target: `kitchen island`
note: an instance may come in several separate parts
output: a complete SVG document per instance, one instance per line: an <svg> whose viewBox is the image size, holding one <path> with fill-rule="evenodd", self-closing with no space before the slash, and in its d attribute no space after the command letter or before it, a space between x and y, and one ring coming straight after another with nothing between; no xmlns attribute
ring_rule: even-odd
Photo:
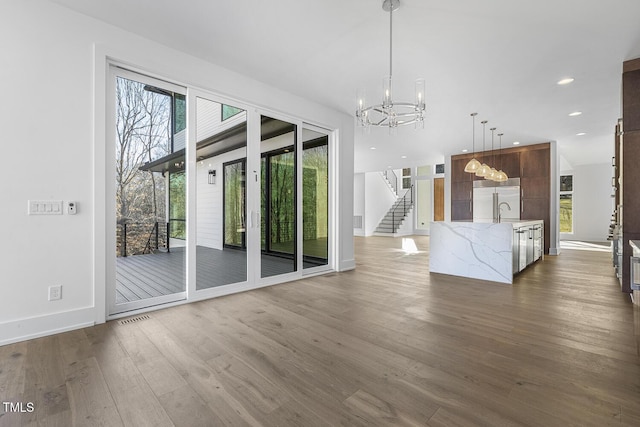
<svg viewBox="0 0 640 427"><path fill-rule="evenodd" d="M430 230L430 272L439 273L512 284L514 275L543 256L543 248L544 224L542 220L523 220L519 221L495 223L477 222L432 222Z"/></svg>

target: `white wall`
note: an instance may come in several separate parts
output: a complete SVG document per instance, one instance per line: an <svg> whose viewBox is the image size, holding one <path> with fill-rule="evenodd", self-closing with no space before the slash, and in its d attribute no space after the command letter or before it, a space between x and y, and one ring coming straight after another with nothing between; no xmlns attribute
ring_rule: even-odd
<svg viewBox="0 0 640 427"><path fill-rule="evenodd" d="M593 165L577 166L570 170L561 171L560 175L573 175L573 226L574 230L573 234L565 233L560 234L561 240L577 240L597 242L603 242L607 240L609 226L614 207L614 199L611 198L613 169L610 163Z"/></svg>
<svg viewBox="0 0 640 427"><path fill-rule="evenodd" d="M359 173L354 175L354 216L361 216L363 220L361 228L354 228L354 235L359 236L364 236L365 234L364 224L365 210L365 173Z"/></svg>
<svg viewBox="0 0 640 427"><path fill-rule="evenodd" d="M384 178L380 172L370 172L365 174L365 201L364 234L369 237L374 233L375 229L396 200L396 197Z"/></svg>
<svg viewBox="0 0 640 427"><path fill-rule="evenodd" d="M0 69L6 102L1 104L0 112L4 125L2 202L0 206L0 222L3 226L3 241L12 243L0 246L0 344L89 325L105 319L105 277L106 263L105 226L105 96L106 55L153 75L185 85L191 85L259 106L285 113L289 112L310 123L337 130L337 210L339 216L335 222L341 237L336 244L337 267L342 270L354 267L352 229L353 207L353 122L352 118L220 67L173 50L43 0L3 0L0 4L0 15L6 18L0 28L0 50L3 56L3 65ZM28 199L77 201L78 215L26 216L26 208ZM47 288L55 283L63 286L62 300L47 302Z"/></svg>
<svg viewBox="0 0 640 427"><path fill-rule="evenodd" d="M413 209L415 217L415 234L429 234L431 220L433 222L433 181L430 179L417 179L415 182L415 199L414 203L415 209Z"/></svg>

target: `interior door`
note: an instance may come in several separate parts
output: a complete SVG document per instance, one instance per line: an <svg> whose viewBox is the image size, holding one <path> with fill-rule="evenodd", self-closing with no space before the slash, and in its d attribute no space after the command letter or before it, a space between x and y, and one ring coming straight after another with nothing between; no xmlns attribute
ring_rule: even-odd
<svg viewBox="0 0 640 427"><path fill-rule="evenodd" d="M180 300L186 298L186 177L184 167L184 139L186 123L185 88L111 65L108 82L107 111L107 215L108 219L107 238L107 300L109 316ZM165 169L162 165L168 157L172 159L171 167Z"/></svg>

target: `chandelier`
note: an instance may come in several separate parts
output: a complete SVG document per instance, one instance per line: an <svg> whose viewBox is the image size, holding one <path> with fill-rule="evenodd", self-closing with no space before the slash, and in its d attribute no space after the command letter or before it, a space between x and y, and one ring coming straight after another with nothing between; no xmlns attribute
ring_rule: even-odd
<svg viewBox="0 0 640 427"><path fill-rule="evenodd" d="M401 0L383 0L382 7L384 11L389 12L390 31L389 66L389 75L384 77L383 82L383 92L382 103L368 106L366 104L365 90L358 90L357 97L356 117L358 126L365 127L373 126L382 127L388 127L390 130L399 126L414 124L418 126L424 127L425 96L425 80L421 78L416 80L415 85L415 99L413 103L409 102L399 102L393 101L392 94L392 57L393 45L392 41L393 29L393 11L398 9Z"/></svg>

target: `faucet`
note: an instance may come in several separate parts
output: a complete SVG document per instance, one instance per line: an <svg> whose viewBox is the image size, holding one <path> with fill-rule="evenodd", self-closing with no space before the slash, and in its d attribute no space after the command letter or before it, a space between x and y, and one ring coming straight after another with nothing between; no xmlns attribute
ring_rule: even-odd
<svg viewBox="0 0 640 427"><path fill-rule="evenodd" d="M502 222L501 221L501 210L504 204L506 206L509 211L511 211L511 209L510 205L506 202L500 202L498 206L498 223Z"/></svg>

